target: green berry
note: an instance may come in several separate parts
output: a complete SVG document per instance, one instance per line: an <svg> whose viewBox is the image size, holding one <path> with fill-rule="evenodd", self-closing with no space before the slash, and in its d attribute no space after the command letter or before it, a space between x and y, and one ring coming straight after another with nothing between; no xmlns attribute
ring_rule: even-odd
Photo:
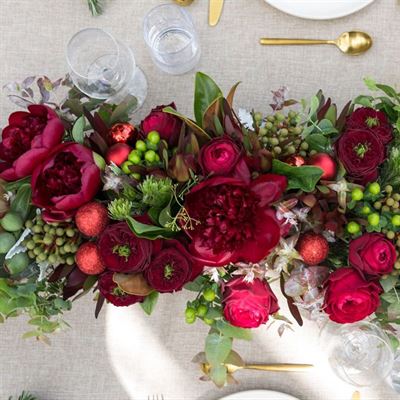
<svg viewBox="0 0 400 400"><path fill-rule="evenodd" d="M372 226L378 226L380 222L380 215L376 213L373 213L368 216L368 223Z"/></svg>
<svg viewBox="0 0 400 400"><path fill-rule="evenodd" d="M57 228L56 231L56 235L60 237L64 236L65 232L66 231L62 228Z"/></svg>
<svg viewBox="0 0 400 400"><path fill-rule="evenodd" d="M359 188L354 188L351 194L352 200L357 201L359 201L363 199L364 195L363 191Z"/></svg>
<svg viewBox="0 0 400 400"><path fill-rule="evenodd" d="M399 227L400 225L400 215L394 215L391 220L392 225L397 226L395 227Z"/></svg>
<svg viewBox="0 0 400 400"><path fill-rule="evenodd" d="M48 235L44 236L43 240L43 244L47 245L51 245L54 241L54 237L49 235L47 236Z"/></svg>
<svg viewBox="0 0 400 400"><path fill-rule="evenodd" d="M148 163L152 163L154 162L156 158L156 154L154 150L148 150L145 154L145 159Z"/></svg>
<svg viewBox="0 0 400 400"><path fill-rule="evenodd" d="M310 145L306 142L302 142L301 147L302 150L308 150L309 146Z"/></svg>
<svg viewBox="0 0 400 400"><path fill-rule="evenodd" d="M43 250L39 247L35 247L33 250L33 252L35 256L39 255L42 251Z"/></svg>
<svg viewBox="0 0 400 400"><path fill-rule="evenodd" d="M203 321L208 325L213 325L214 321L213 319L208 318L204 318Z"/></svg>
<svg viewBox="0 0 400 400"><path fill-rule="evenodd" d="M259 129L259 132L260 136L266 136L268 132L267 128L265 127L263 127Z"/></svg>
<svg viewBox="0 0 400 400"><path fill-rule="evenodd" d="M205 317L205 315L206 315L208 311L208 307L206 305L202 304L200 304L197 308L196 312L197 316L201 317Z"/></svg>
<svg viewBox="0 0 400 400"><path fill-rule="evenodd" d="M143 152L143 153L147 151L147 147L145 142L142 140L138 140L135 145L135 148L141 152Z"/></svg>
<svg viewBox="0 0 400 400"><path fill-rule="evenodd" d="M138 152L137 150L132 150L134 151L131 151L128 157L128 162L130 162L135 165L137 165L141 163L141 156Z"/></svg>
<svg viewBox="0 0 400 400"><path fill-rule="evenodd" d="M70 228L68 228L67 227L66 232L67 237L72 237L76 234L75 233L74 229Z"/></svg>
<svg viewBox="0 0 400 400"><path fill-rule="evenodd" d="M23 226L23 221L20 215L14 212L8 212L0 221L1 226L7 231L11 232L15 232L20 230Z"/></svg>
<svg viewBox="0 0 400 400"><path fill-rule="evenodd" d="M365 206L361 209L361 213L365 215L367 215L371 213L371 208L369 206Z"/></svg>
<svg viewBox="0 0 400 400"><path fill-rule="evenodd" d="M33 240L29 240L26 245L27 249L29 250L33 250L35 247L35 242Z"/></svg>
<svg viewBox="0 0 400 400"><path fill-rule="evenodd" d="M393 240L395 237L395 232L391 231L388 231L386 235L389 240Z"/></svg>
<svg viewBox="0 0 400 400"><path fill-rule="evenodd" d="M368 187L369 192L374 195L378 195L380 193L381 189L379 183L375 182L373 183L371 183Z"/></svg>
<svg viewBox="0 0 400 400"><path fill-rule="evenodd" d="M38 225L34 225L36 226L33 226L32 231L35 233L41 233L43 231L42 226Z"/></svg>
<svg viewBox="0 0 400 400"><path fill-rule="evenodd" d="M276 154L281 154L282 152L282 151L281 147L277 146L275 147L273 148L275 149L273 149Z"/></svg>
<svg viewBox="0 0 400 400"><path fill-rule="evenodd" d="M65 239L62 237L58 237L56 240L56 245L58 246L62 246L64 243Z"/></svg>
<svg viewBox="0 0 400 400"><path fill-rule="evenodd" d="M65 249L63 250L67 253L70 253L71 251L71 245L68 243L66 243L63 248Z"/></svg>
<svg viewBox="0 0 400 400"><path fill-rule="evenodd" d="M46 260L47 259L47 255L44 253L42 253L37 256L37 260L38 262L42 262Z"/></svg>
<svg viewBox="0 0 400 400"><path fill-rule="evenodd" d="M279 144L279 140L276 138L271 138L270 140L270 144L273 146L277 146Z"/></svg>
<svg viewBox="0 0 400 400"><path fill-rule="evenodd" d="M55 264L57 260L57 256L54 254L50 254L48 258L48 262L51 264Z"/></svg>
<svg viewBox="0 0 400 400"><path fill-rule="evenodd" d="M377 210L381 209L382 205L382 203L378 201L374 203L374 208Z"/></svg>
<svg viewBox="0 0 400 400"><path fill-rule="evenodd" d="M130 174L131 177L138 181L142 180L141 179L141 175L138 173L134 173Z"/></svg>
<svg viewBox="0 0 400 400"><path fill-rule="evenodd" d="M254 114L254 118L256 122L258 122L262 121L263 118L261 113L260 112L257 112Z"/></svg>
<svg viewBox="0 0 400 400"><path fill-rule="evenodd" d="M385 186L385 191L388 193L392 193L393 189L394 188L390 185L386 185L388 186Z"/></svg>
<svg viewBox="0 0 400 400"><path fill-rule="evenodd" d="M7 232L2 232L4 233L0 233L0 253L2 254L6 254L12 247L15 244L16 240L14 236L11 233Z"/></svg>
<svg viewBox="0 0 400 400"><path fill-rule="evenodd" d="M191 324L195 322L196 318L196 311L194 308L188 307L185 311L185 317L186 323Z"/></svg>
<svg viewBox="0 0 400 400"><path fill-rule="evenodd" d="M381 210L383 211L381 212L389 212L390 210L390 209L387 205L383 205Z"/></svg>
<svg viewBox="0 0 400 400"><path fill-rule="evenodd" d="M126 174L130 174L131 173L130 166L133 165L133 162L129 161L125 161L121 166L122 171ZM139 162L140 164L140 159Z"/></svg>
<svg viewBox="0 0 400 400"><path fill-rule="evenodd" d="M347 231L351 234L356 234L360 232L360 225L356 222L352 221L347 224Z"/></svg>
<svg viewBox="0 0 400 400"><path fill-rule="evenodd" d="M26 269L29 264L29 259L28 255L24 252L16 254L10 259L5 260L5 263L7 268L11 275L15 275L20 273Z"/></svg>
<svg viewBox="0 0 400 400"><path fill-rule="evenodd" d="M68 256L66 259L66 263L67 265L71 265L75 264L75 257L73 256Z"/></svg>
<svg viewBox="0 0 400 400"><path fill-rule="evenodd" d="M29 220L25 222L25 227L30 229L31 228L33 227L33 222L30 220Z"/></svg>
<svg viewBox="0 0 400 400"><path fill-rule="evenodd" d="M386 201L386 205L390 207L391 207L395 204L395 200L392 198L388 198Z"/></svg>
<svg viewBox="0 0 400 400"><path fill-rule="evenodd" d="M149 132L147 136L147 138L151 144L157 145L160 141L160 136L158 132L153 130L154 131Z"/></svg>
<svg viewBox="0 0 400 400"><path fill-rule="evenodd" d="M210 287L203 292L203 296L206 301L209 302L213 302L215 299L216 295L214 291Z"/></svg>

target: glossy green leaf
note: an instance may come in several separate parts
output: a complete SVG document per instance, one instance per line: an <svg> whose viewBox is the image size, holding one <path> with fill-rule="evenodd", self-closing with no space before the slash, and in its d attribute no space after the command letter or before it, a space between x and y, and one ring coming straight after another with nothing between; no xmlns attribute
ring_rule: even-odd
<svg viewBox="0 0 400 400"><path fill-rule="evenodd" d="M10 191L13 192L17 191L20 187L26 184L30 184L30 177L28 177L12 182L7 182L4 187L6 191Z"/></svg>
<svg viewBox="0 0 400 400"><path fill-rule="evenodd" d="M135 220L134 218L128 217L126 221L131 229L135 234L136 236L152 240L163 238L169 239L175 237L176 233L169 230L165 228L152 225L144 224Z"/></svg>
<svg viewBox="0 0 400 400"><path fill-rule="evenodd" d="M322 134L318 133L314 133L316 134L310 134L306 139L307 144L308 142L309 148L310 150L314 150L318 152L329 152L331 149L330 141L327 137Z"/></svg>
<svg viewBox="0 0 400 400"><path fill-rule="evenodd" d="M74 140L78 143L83 144L84 140L84 133L86 122L86 120L84 116L80 116L75 122L72 129L72 136Z"/></svg>
<svg viewBox="0 0 400 400"><path fill-rule="evenodd" d="M159 297L159 293L155 291L154 291L147 296L146 297L142 303L140 303L141 306L144 311L147 315L151 315L157 303Z"/></svg>

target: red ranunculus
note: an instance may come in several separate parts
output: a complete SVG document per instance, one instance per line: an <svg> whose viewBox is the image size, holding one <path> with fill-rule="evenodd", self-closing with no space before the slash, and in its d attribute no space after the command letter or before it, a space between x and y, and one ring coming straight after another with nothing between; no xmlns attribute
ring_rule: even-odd
<svg viewBox="0 0 400 400"><path fill-rule="evenodd" d="M125 222L120 222L108 226L101 235L98 244L100 254L104 264L111 271L126 273L133 272L142 272L147 268L150 262L153 249L153 243L149 240L137 237Z"/></svg>
<svg viewBox="0 0 400 400"><path fill-rule="evenodd" d="M79 207L87 203L93 199L100 187L101 182L100 177L100 171L93 158L93 154L91 150L84 146L76 143L65 143L56 147L41 164L36 167L32 175L32 203L36 206L41 207L45 209L43 216L48 221L57 221L64 220L74 215Z"/></svg>
<svg viewBox="0 0 400 400"><path fill-rule="evenodd" d="M186 197L185 206L193 223L192 229L187 229L186 233L192 240L190 247L192 254L206 265L213 266L222 266L232 262L244 261L249 262L258 262L268 255L271 250L278 244L281 236L281 227L276 217L276 212L269 206L280 198L287 186L287 179L283 176L272 174L261 175L261 176L249 184L235 178L215 177L205 181L194 187Z"/></svg>
<svg viewBox="0 0 400 400"><path fill-rule="evenodd" d="M364 184L376 180L378 173L377 167L385 160L385 148L381 140L370 130L365 129L359 130L348 130L341 135L335 145L338 158L343 164L350 178L360 183Z"/></svg>
<svg viewBox="0 0 400 400"><path fill-rule="evenodd" d="M102 296L114 305L119 307L122 306L128 306L139 302L143 302L145 298L144 296L140 296L132 295L126 293L121 289L118 286L113 280L113 272L106 272L100 276L98 283L99 290Z"/></svg>
<svg viewBox="0 0 400 400"><path fill-rule="evenodd" d="M380 277L386 274L390 274L393 270L396 259L396 250L392 242L386 239L384 235L377 233L366 233L356 239L351 241L349 247L349 262L352 267L356 268L361 272L371 277Z"/></svg>
<svg viewBox="0 0 400 400"><path fill-rule="evenodd" d="M200 149L199 162L203 172L206 175L230 176L247 181L250 181L250 172L243 158L240 150L236 143L227 136L213 139Z"/></svg>
<svg viewBox="0 0 400 400"><path fill-rule="evenodd" d="M151 131L155 130L159 133L161 138L167 141L170 146L174 146L177 145L182 125L182 121L177 117L171 114L165 113L162 110L166 107L171 107L176 109L175 103L172 103L168 105L162 105L157 107L153 109L149 115L142 121L141 126L143 133L147 135Z"/></svg>
<svg viewBox="0 0 400 400"><path fill-rule="evenodd" d="M4 161L0 166L0 178L10 181L16 180L32 174L33 169L47 157L50 150L51 150L62 141L64 130L63 124L54 111L48 107L41 105L32 105L28 107L28 112L21 111L12 113L9 118L9 125L4 128L2 132L2 140L0 143L0 159Z"/></svg>
<svg viewBox="0 0 400 400"><path fill-rule="evenodd" d="M153 252L153 258L148 268L144 274L150 286L159 292L163 293L181 290L184 284L196 278L202 271L202 265L195 261L184 245L176 240L164 240L161 250Z"/></svg>
<svg viewBox="0 0 400 400"><path fill-rule="evenodd" d="M349 129L369 129L381 140L383 144L388 144L393 138L393 129L388 120L386 115L382 112L369 107L361 107L356 110L349 116L347 120L346 125Z"/></svg>
<svg viewBox="0 0 400 400"><path fill-rule="evenodd" d="M353 268L339 268L331 274L325 284L326 289L324 307L326 312L331 320L340 323L351 323L362 320L376 311L380 303L380 295L383 291L381 286L378 281L368 281L362 276L360 272Z"/></svg>
<svg viewBox="0 0 400 400"><path fill-rule="evenodd" d="M224 287L223 296L224 317L231 325L243 328L255 328L267 322L270 315L276 313L279 309L278 302L268 283L257 278L250 282L246 282L243 277L239 277L232 280Z"/></svg>

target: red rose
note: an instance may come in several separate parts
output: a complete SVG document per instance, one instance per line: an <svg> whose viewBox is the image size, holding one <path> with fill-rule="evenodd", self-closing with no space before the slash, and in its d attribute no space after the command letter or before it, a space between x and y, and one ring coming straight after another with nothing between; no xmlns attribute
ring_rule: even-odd
<svg viewBox="0 0 400 400"><path fill-rule="evenodd" d="M252 262L258 262L268 255L271 250L278 244L281 236L281 228L274 211L269 205L279 199L286 188L287 182L286 177L272 174L265 174L248 184L235 178L215 177L205 181L194 187L186 197L185 206L193 222L193 229L187 229L186 233L192 240L190 247L192 254L205 265L214 266L220 266L239 261Z"/></svg>
<svg viewBox="0 0 400 400"><path fill-rule="evenodd" d="M125 273L132 272L137 272L144 271L149 265L153 249L153 245L151 241L146 239L140 238L136 236L125 222L121 222L116 224L110 225L103 231L98 242L101 257L105 266L112 271Z"/></svg>
<svg viewBox="0 0 400 400"><path fill-rule="evenodd" d="M383 144L379 138L370 130L348 130L341 135L335 145L338 158L343 164L349 176L356 181L364 184L376 180L378 173L377 167L385 160L385 149Z"/></svg>
<svg viewBox="0 0 400 400"><path fill-rule="evenodd" d="M2 133L2 140L0 143L0 157L4 162L0 164L0 178L10 181L16 180L32 174L33 169L47 157L50 150L61 142L64 132L64 128L63 124L54 111L48 107L41 105L32 105L28 107L28 112L20 111L11 114L9 118L9 125L5 127Z"/></svg>
<svg viewBox="0 0 400 400"><path fill-rule="evenodd" d="M64 220L74 215L79 207L87 203L93 199L100 187L100 170L95 163L91 150L79 144L73 143L65 143L56 147L41 164L37 166L32 175L32 203L36 206L41 207L45 209L43 216L48 221L55 221Z"/></svg>
<svg viewBox="0 0 400 400"><path fill-rule="evenodd" d="M145 298L144 296L140 296L132 295L126 293L121 289L118 286L113 280L113 272L106 272L100 276L98 283L99 290L102 296L114 305L119 307L120 306L128 306L139 302L143 302Z"/></svg>
<svg viewBox="0 0 400 400"><path fill-rule="evenodd" d="M230 281L225 287L223 293L224 316L227 321L234 326L245 328L255 328L267 322L270 315L276 313L279 309L278 302L268 283L256 278L250 283L245 281L243 277L239 277Z"/></svg>
<svg viewBox="0 0 400 400"><path fill-rule="evenodd" d="M176 146L178 142L179 137L182 125L182 121L177 117L171 114L165 113L162 110L166 107L171 107L176 109L175 103L172 103L168 105L162 105L157 107L153 109L149 115L142 121L141 126L142 131L146 135L150 132L154 130L159 133L161 138L167 141L170 146Z"/></svg>
<svg viewBox="0 0 400 400"><path fill-rule="evenodd" d="M368 107L363 107L354 111L348 118L346 124L348 128L353 129L369 129L381 140L383 144L388 144L393 138L393 129L388 120L386 115L382 111L378 111L372 108Z"/></svg>
<svg viewBox="0 0 400 400"><path fill-rule="evenodd" d="M246 181L250 181L250 173L239 148L234 141L227 136L224 137L212 139L209 143L202 147L199 156L199 162L204 174L207 175L211 174L225 176L232 176Z"/></svg>
<svg viewBox="0 0 400 400"><path fill-rule="evenodd" d="M145 273L146 278L150 286L159 292L163 293L181 290L184 284L196 278L202 271L202 266L194 260L190 254L182 244L176 240L165 240L161 250L155 252L154 257Z"/></svg>
<svg viewBox="0 0 400 400"><path fill-rule="evenodd" d="M351 241L349 247L349 262L351 266L359 270L359 271L372 277L380 277L386 274L390 274L393 270L396 259L396 250L392 242L386 239L384 235L377 233L366 233L356 239Z"/></svg>
<svg viewBox="0 0 400 400"><path fill-rule="evenodd" d="M365 280L361 274L356 269L350 268L340 268L332 273L325 284L326 289L324 306L326 312L331 320L340 323L352 323L363 319L375 312L380 303L379 295L383 292L382 288L378 282Z"/></svg>

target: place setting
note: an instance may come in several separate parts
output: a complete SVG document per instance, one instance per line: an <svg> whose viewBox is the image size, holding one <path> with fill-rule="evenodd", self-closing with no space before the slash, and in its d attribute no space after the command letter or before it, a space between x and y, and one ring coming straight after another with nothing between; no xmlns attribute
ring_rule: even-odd
<svg viewBox="0 0 400 400"><path fill-rule="evenodd" d="M341 104L324 88L324 82L316 82L315 94L294 99L285 85L271 90L264 109L237 105L237 92L246 90L246 82L231 81L229 89L199 68L204 32L215 32L232 1L215 0L203 3L208 15L200 27L191 14L196 0L164 1L142 14L142 43L150 60L167 80L192 75L194 84L184 98L193 104L192 115L180 110L177 93L169 93L170 104L162 104L152 88L153 78L134 44L95 24L108 14L112 5L105 1L87 0L94 26L78 30L65 42L64 76L28 75L4 85L4 94L15 106L2 129L0 147L0 321L7 327L11 318L26 320L26 330L15 332L15 340L28 340L36 347L53 344L53 337L72 334L68 318L83 298L92 299L93 320L79 316L88 325L107 314L106 343L118 353L107 357L130 398L157 400L179 399L185 393L179 382L168 385L155 376L170 375L177 358L159 349L169 345L157 327L179 320L178 333L186 332L183 346L195 350L188 359L180 360L179 371L200 379L189 384L220 400L306 400L306 396L295 382L308 382L326 366L327 380L336 379L343 391L330 397L335 400L343 393L351 400L371 400L375 390L383 390L395 399L400 391L400 259L400 95L395 83L364 76L364 91L347 93L347 103ZM271 47L332 45L346 57L363 57L377 39L370 33L353 29L349 18L349 30L331 38L275 38L269 31L248 46L260 46L267 54ZM375 0L326 1L323 8L319 1L260 0L260 12L274 8L293 17L324 21L367 11ZM282 346L280 358L266 356L264 362L255 362L248 355L264 355L255 348L266 333L275 340L292 340L300 348L294 357ZM319 347L314 353L301 350L302 330L317 332ZM26 386L23 393L9 400L46 400ZM249 374L261 384L252 390L245 384ZM116 366L117 358L128 359L130 368ZM244 345L253 350L239 355ZM194 392L190 399L205 399ZM272 386L277 382L294 382L286 385ZM154 384L146 379L153 374ZM156 392L165 386L168 392Z"/></svg>

